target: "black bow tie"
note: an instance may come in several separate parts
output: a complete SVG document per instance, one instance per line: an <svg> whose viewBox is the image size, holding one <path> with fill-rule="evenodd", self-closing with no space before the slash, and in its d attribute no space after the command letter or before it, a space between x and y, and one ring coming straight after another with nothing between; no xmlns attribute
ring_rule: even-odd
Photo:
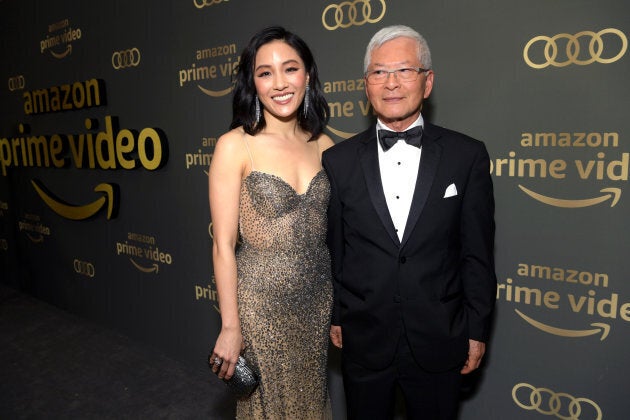
<svg viewBox="0 0 630 420"><path fill-rule="evenodd" d="M422 134L423 130L421 125L402 132L395 132L387 130L381 129L378 130L378 134L379 140L384 151L388 151L399 139L403 139L407 144L420 148L421 146Z"/></svg>

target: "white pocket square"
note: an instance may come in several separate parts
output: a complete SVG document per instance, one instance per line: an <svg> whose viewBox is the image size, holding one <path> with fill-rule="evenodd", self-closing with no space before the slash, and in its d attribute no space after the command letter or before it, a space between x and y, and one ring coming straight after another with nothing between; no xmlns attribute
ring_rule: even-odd
<svg viewBox="0 0 630 420"><path fill-rule="evenodd" d="M451 183L446 189L443 198L447 198L452 197L457 195L457 191L456 187L454 183Z"/></svg>

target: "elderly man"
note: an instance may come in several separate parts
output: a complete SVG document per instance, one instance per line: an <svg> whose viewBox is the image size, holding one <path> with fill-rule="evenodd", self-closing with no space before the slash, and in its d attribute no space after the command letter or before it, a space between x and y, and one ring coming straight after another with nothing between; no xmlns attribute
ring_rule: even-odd
<svg viewBox="0 0 630 420"><path fill-rule="evenodd" d="M366 93L378 118L376 125L348 140L341 142L324 153L323 162L331 183L328 242L331 251L335 292L335 307L331 329L332 343L342 349L342 368L349 419L385 419L393 417L395 388L399 386L405 398L407 416L411 419L452 419L457 417L461 376L478 368L485 351L495 299L496 279L494 268L494 201L488 154L483 143L467 136L426 122L421 113L423 102L430 95L434 80L428 44L420 34L407 26L391 26L377 32L368 45L365 58Z"/></svg>

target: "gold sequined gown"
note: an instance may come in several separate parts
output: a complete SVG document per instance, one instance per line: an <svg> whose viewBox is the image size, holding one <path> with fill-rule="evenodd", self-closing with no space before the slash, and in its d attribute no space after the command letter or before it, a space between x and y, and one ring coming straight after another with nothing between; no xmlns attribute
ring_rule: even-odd
<svg viewBox="0 0 630 420"><path fill-rule="evenodd" d="M260 372L261 383L251 397L237 402L237 419L311 419L318 420L331 418L327 384L327 354L332 298L332 289L329 254L325 243L326 231L326 211L331 187L325 173L322 169L312 180L306 192L299 194L280 177L253 170L243 181L240 200L240 231L242 243L237 252L239 315L246 348L243 356Z"/></svg>

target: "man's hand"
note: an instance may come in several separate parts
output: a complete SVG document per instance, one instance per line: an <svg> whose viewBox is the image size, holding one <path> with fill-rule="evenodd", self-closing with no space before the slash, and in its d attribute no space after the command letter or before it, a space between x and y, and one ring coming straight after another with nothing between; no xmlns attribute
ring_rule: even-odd
<svg viewBox="0 0 630 420"><path fill-rule="evenodd" d="M477 369L481 362L483 356L485 352L486 344L482 342L470 339L469 340L469 346L468 357L466 361L464 366L460 372L463 374L467 374ZM332 329L331 334L332 336Z"/></svg>
<svg viewBox="0 0 630 420"><path fill-rule="evenodd" d="M341 326L331 325L330 330L330 337L332 342L334 346L338 348L342 348L342 331Z"/></svg>

